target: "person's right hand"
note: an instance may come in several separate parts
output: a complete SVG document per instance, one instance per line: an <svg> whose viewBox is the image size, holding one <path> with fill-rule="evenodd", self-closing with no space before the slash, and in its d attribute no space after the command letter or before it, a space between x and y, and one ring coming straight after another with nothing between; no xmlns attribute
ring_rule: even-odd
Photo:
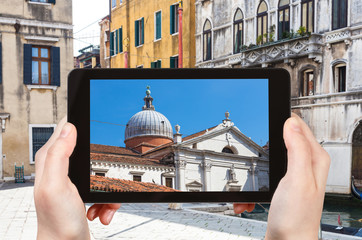
<svg viewBox="0 0 362 240"><path fill-rule="evenodd" d="M284 139L288 152L288 166L286 175L283 177L278 186L272 200L269 213L267 230L265 239L269 240L298 239L318 239L318 233L322 211L326 184L330 163L330 159L327 153L318 143L309 128L297 115L293 114L286 122L284 126Z"/></svg>

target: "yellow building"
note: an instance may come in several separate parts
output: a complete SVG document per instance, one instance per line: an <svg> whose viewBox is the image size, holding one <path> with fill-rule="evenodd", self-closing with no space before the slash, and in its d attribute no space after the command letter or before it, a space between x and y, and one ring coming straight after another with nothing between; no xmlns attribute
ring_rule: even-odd
<svg viewBox="0 0 362 240"><path fill-rule="evenodd" d="M110 35L110 64L111 68L123 68L127 67L132 68L177 68L179 60L179 23L178 19L179 15L179 6L182 6L182 22L183 68L191 68L195 66L195 0L185 0L181 3L175 0L141 0L137 1L133 0L126 1L118 0L110 0L111 8Z"/></svg>

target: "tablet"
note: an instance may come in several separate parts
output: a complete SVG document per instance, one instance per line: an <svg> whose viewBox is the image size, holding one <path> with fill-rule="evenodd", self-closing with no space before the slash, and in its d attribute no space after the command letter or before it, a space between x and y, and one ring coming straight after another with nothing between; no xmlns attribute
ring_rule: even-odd
<svg viewBox="0 0 362 240"><path fill-rule="evenodd" d="M277 185L286 172L286 150L283 140L283 124L290 115L290 77L288 71L281 69L253 69L75 69L68 76L68 121L77 127L77 144L70 158L69 177L77 188L84 202L106 203L119 202L270 202Z"/></svg>

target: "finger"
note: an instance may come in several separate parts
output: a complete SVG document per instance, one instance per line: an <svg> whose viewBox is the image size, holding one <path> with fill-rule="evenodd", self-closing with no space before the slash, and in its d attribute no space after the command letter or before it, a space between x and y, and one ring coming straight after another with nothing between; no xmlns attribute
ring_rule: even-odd
<svg viewBox="0 0 362 240"><path fill-rule="evenodd" d="M51 147L48 149L46 158L42 180L48 183L53 183L57 181L64 182L64 178L68 178L69 158L73 151L76 143L76 130L74 126L70 123L66 123L63 128L59 136Z"/></svg>
<svg viewBox="0 0 362 240"><path fill-rule="evenodd" d="M312 132L306 123L300 118L295 114L291 115L297 119L297 120L301 126L303 133L310 144L312 151L312 163L313 173L316 180L317 185L324 188L325 185L327 180L329 170L330 162L330 158L328 154L320 145L317 141Z"/></svg>
<svg viewBox="0 0 362 240"><path fill-rule="evenodd" d="M58 124L55 130L49 140L43 145L41 149L38 150L35 156L35 172L36 176L35 181L35 186L37 186L42 176L44 167L45 160L48 148L53 144L58 137L61 131L61 130L66 122L66 117L64 117Z"/></svg>
<svg viewBox="0 0 362 240"><path fill-rule="evenodd" d="M104 204L100 211L99 212L99 218L102 224L107 225L111 222L112 219L115 212L120 208L120 204Z"/></svg>
<svg viewBox="0 0 362 240"><path fill-rule="evenodd" d="M310 179L310 177L313 177L312 164L311 148L309 143L303 133L299 122L296 118L292 117L285 122L284 127L284 133L283 133L285 144L287 148L288 162L286 177L293 176L290 178L296 180L296 182L300 182L300 180Z"/></svg>
<svg viewBox="0 0 362 240"><path fill-rule="evenodd" d="M101 209L103 205L101 204L94 204L88 209L87 214L87 218L91 221L92 221L97 217L98 217L100 209Z"/></svg>
<svg viewBox="0 0 362 240"><path fill-rule="evenodd" d="M249 204L251 203L243 204L235 203L233 204L234 208L234 212L237 214L243 213L244 211L251 212L252 212L255 207L255 204Z"/></svg>

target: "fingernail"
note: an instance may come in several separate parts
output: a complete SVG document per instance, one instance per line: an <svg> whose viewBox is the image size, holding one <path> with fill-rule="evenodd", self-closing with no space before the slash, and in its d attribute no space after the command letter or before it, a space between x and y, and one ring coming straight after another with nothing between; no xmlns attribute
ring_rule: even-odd
<svg viewBox="0 0 362 240"><path fill-rule="evenodd" d="M291 118L291 127L293 131L297 132L301 132L301 128L300 128L298 120L294 118Z"/></svg>
<svg viewBox="0 0 362 240"><path fill-rule="evenodd" d="M107 218L108 225L110 223L115 212L116 211L109 211Z"/></svg>
<svg viewBox="0 0 362 240"><path fill-rule="evenodd" d="M90 215L90 219L92 222L95 218L96 216L96 212L97 211L93 210Z"/></svg>
<svg viewBox="0 0 362 240"><path fill-rule="evenodd" d="M60 135L61 138L66 138L69 134L71 132L71 128L70 124L66 123L63 127L61 132Z"/></svg>

